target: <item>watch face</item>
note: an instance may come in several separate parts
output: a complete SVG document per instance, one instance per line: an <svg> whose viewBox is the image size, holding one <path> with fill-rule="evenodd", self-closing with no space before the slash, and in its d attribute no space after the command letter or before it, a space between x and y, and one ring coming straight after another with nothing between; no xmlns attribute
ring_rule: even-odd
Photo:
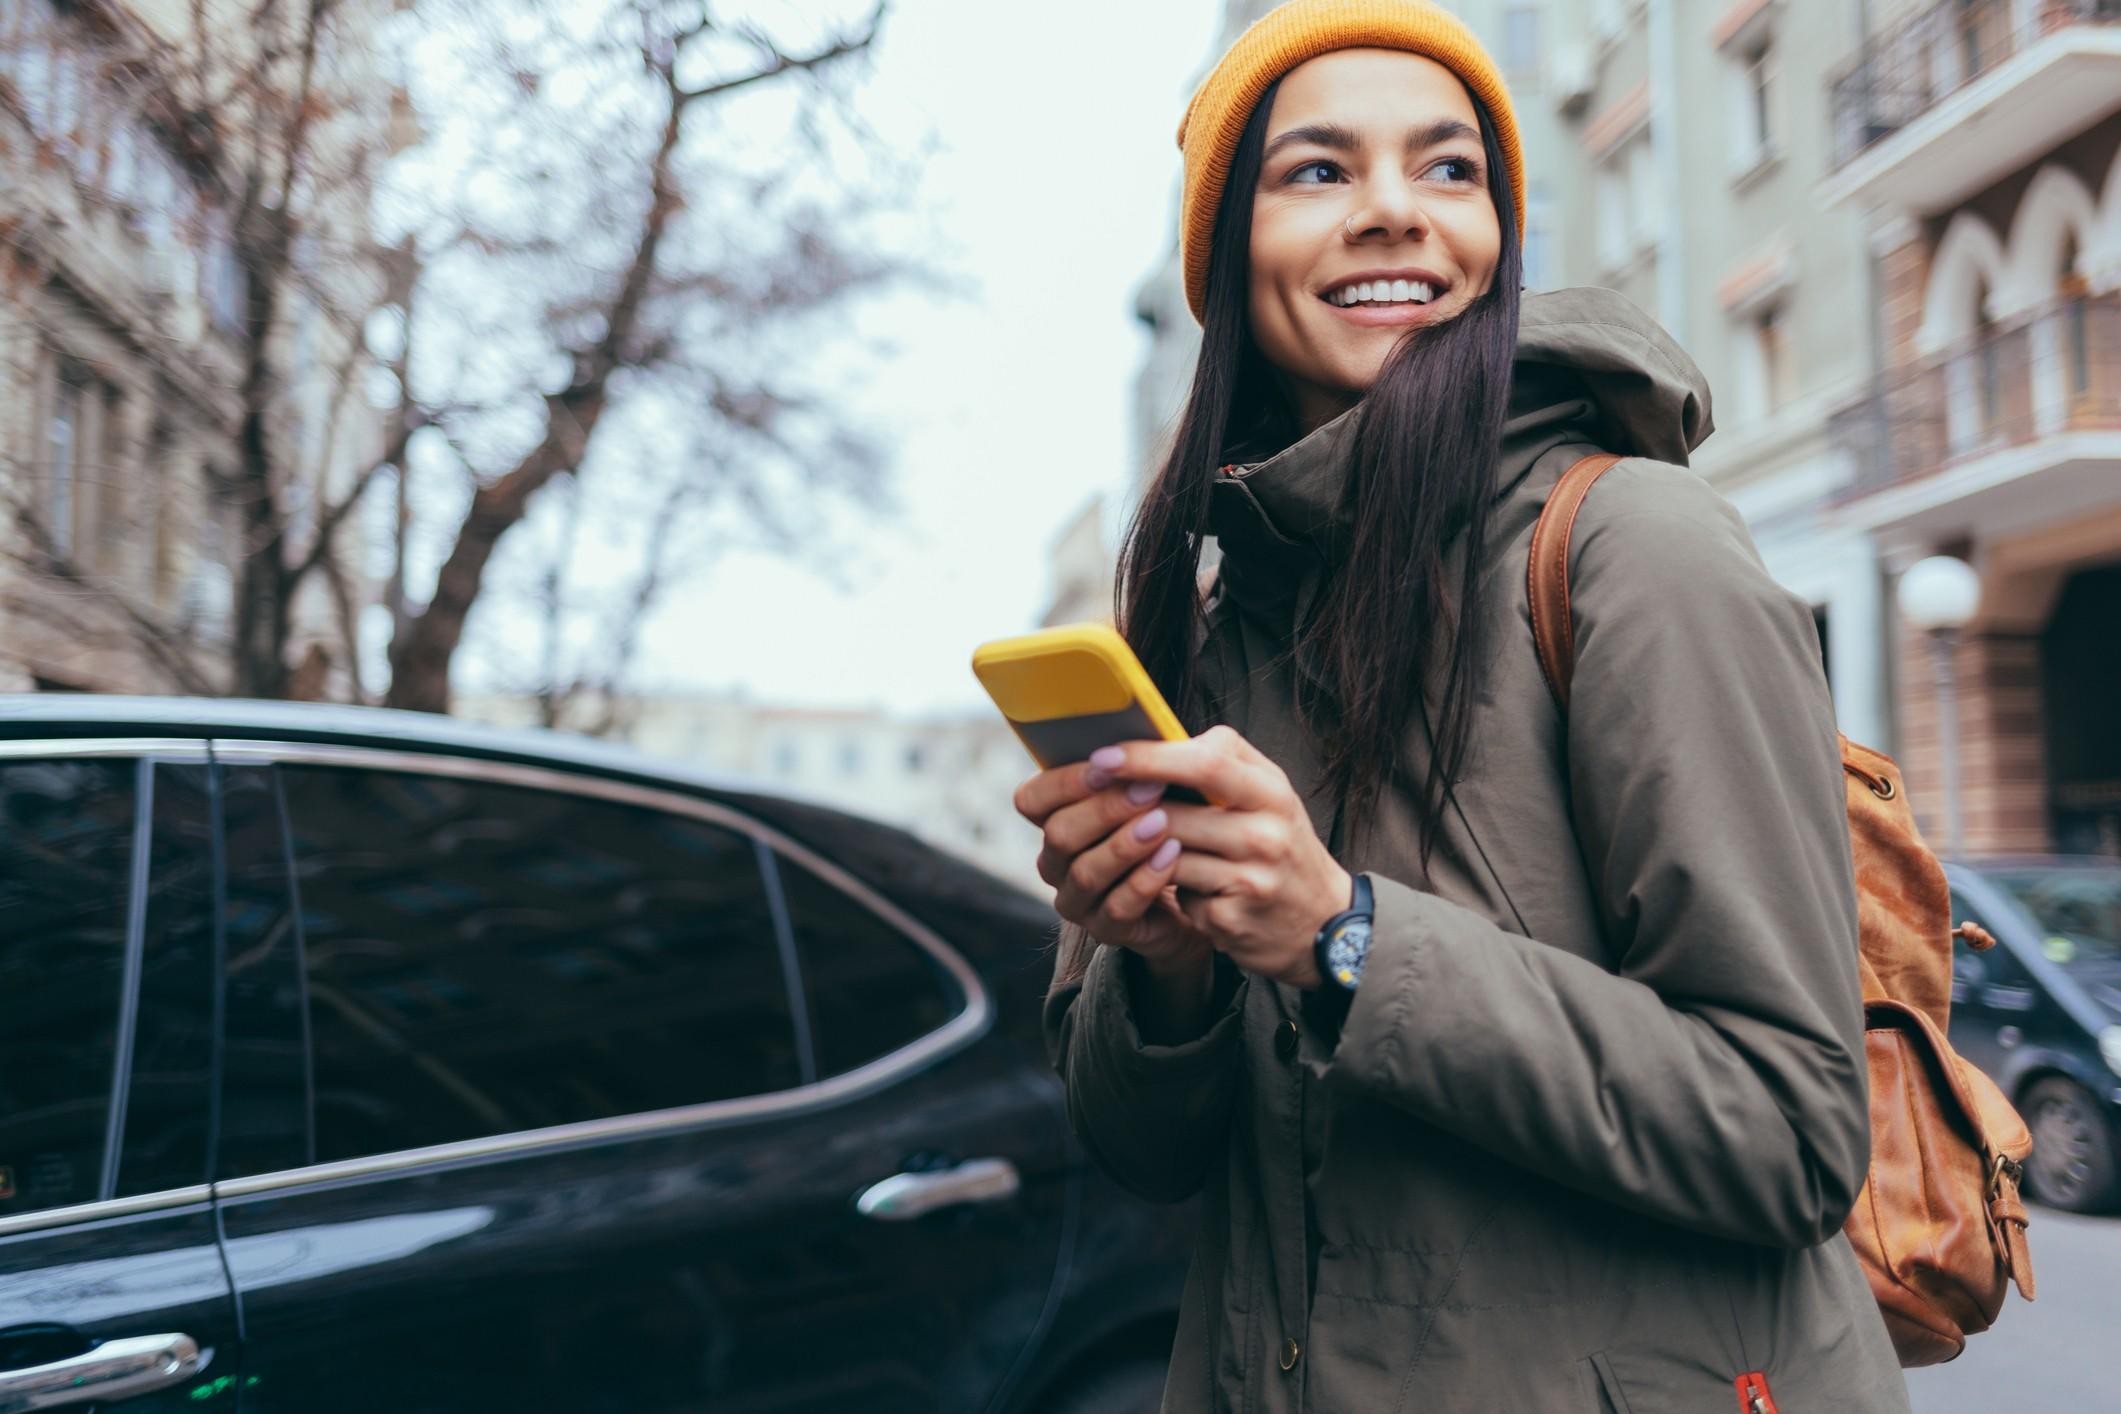
<svg viewBox="0 0 2121 1414"><path fill-rule="evenodd" d="M1340 926L1329 937L1326 948L1327 967L1334 980L1344 987L1353 987L1359 979L1371 939L1371 921L1364 918L1355 918Z"/></svg>

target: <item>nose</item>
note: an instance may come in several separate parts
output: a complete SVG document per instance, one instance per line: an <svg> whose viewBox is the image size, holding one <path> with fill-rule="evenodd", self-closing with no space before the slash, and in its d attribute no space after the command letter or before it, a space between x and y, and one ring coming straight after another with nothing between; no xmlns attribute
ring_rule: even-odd
<svg viewBox="0 0 2121 1414"><path fill-rule="evenodd" d="M1429 233L1430 223L1416 185L1402 176L1368 182L1362 188L1361 202L1342 227L1353 244L1372 239L1420 241Z"/></svg>

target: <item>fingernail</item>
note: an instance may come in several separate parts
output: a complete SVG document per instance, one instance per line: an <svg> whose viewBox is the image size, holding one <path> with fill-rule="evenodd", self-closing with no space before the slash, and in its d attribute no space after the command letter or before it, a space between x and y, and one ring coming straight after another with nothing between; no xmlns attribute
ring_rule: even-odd
<svg viewBox="0 0 2121 1414"><path fill-rule="evenodd" d="M1092 790L1101 790L1112 784L1114 778L1109 772L1094 765L1086 773L1086 782Z"/></svg>
<svg viewBox="0 0 2121 1414"><path fill-rule="evenodd" d="M1089 759L1093 766L1109 771L1116 770L1125 763L1125 752L1120 746L1106 746L1094 751Z"/></svg>
<svg viewBox="0 0 2121 1414"><path fill-rule="evenodd" d="M1150 858L1151 867L1160 870L1167 868L1175 861L1181 850L1180 842L1175 837L1164 841Z"/></svg>
<svg viewBox="0 0 2121 1414"><path fill-rule="evenodd" d="M1167 824L1167 816L1165 811L1158 809L1142 817L1134 825L1134 837L1140 841L1148 841L1163 832Z"/></svg>
<svg viewBox="0 0 2121 1414"><path fill-rule="evenodd" d="M1146 805L1157 799L1165 789L1164 783L1152 781L1139 781L1129 785L1125 793L1127 801L1135 805Z"/></svg>

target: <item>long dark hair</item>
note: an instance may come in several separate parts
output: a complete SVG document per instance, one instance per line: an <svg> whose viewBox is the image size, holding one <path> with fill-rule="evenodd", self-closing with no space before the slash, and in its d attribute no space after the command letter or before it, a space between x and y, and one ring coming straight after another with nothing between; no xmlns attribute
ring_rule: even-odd
<svg viewBox="0 0 2121 1414"><path fill-rule="evenodd" d="M1415 719L1427 722L1434 747L1419 803L1425 876L1447 787L1465 764L1477 687L1482 558L1517 337L1523 267L1514 204L1494 124L1475 99L1489 182L1501 232L1500 257L1489 290L1455 318L1401 341L1362 401L1348 452L1353 533L1326 574L1292 646L1321 682L1298 672L1300 712L1319 742L1325 770L1321 788L1340 803L1350 836L1368 827L1400 757L1399 744ZM1193 659L1202 612L1197 575L1216 468L1286 447L1301 434L1291 405L1249 331L1248 273L1253 204L1277 82L1259 101L1244 129L1216 215L1210 249L1201 352L1172 451L1142 498L1121 550L1117 587L1122 631L1158 685L1191 725L1203 720ZM1458 535L1469 543L1456 584L1448 583L1445 550ZM1433 713L1424 686L1434 678L1441 682Z"/></svg>

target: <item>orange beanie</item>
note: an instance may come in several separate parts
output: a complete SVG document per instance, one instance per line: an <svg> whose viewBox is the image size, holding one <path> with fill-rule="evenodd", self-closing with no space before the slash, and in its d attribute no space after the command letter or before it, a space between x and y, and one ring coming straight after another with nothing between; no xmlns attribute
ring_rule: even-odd
<svg viewBox="0 0 2121 1414"><path fill-rule="evenodd" d="M1306 61L1331 51L1359 47L1403 50L1429 57L1454 72L1492 119L1512 194L1520 242L1525 222L1525 177L1519 135L1512 105L1499 70L1468 28L1458 18L1428 0L1291 0L1263 16L1237 39L1193 96L1177 134L1185 165L1180 224L1187 298L1197 320L1203 317L1210 246L1215 217L1242 132L1260 98L1272 83Z"/></svg>

